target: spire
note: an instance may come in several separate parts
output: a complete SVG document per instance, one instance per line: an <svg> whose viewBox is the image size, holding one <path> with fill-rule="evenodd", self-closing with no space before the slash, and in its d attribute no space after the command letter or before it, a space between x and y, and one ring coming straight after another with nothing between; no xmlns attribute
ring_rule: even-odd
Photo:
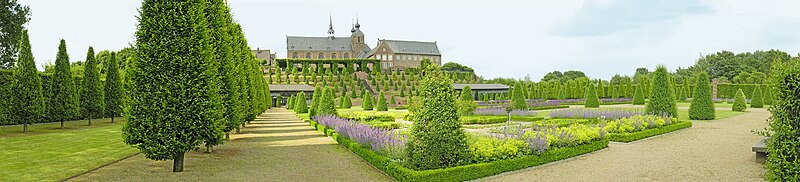
<svg viewBox="0 0 800 182"><path fill-rule="evenodd" d="M351 33L355 33L356 30L355 29L352 18L351 21Z"/></svg>
<svg viewBox="0 0 800 182"><path fill-rule="evenodd" d="M356 15L356 20L355 29L360 29L360 24L358 22L358 15Z"/></svg>
<svg viewBox="0 0 800 182"><path fill-rule="evenodd" d="M332 22L332 17L333 16L329 15L329 28L327 32L329 35L329 37L333 37L335 32L333 29Z"/></svg>

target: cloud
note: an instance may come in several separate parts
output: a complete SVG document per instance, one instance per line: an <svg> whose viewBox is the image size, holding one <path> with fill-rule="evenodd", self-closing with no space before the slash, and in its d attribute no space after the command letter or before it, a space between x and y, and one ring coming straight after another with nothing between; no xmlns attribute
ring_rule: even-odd
<svg viewBox="0 0 800 182"><path fill-rule="evenodd" d="M708 14L713 12L713 9L708 5L696 0L617 0L609 2L589 1L585 2L580 10L572 17L554 26L551 34L564 37L573 37L602 36L639 28L649 24L661 23L665 21L673 20L686 15L697 14Z"/></svg>

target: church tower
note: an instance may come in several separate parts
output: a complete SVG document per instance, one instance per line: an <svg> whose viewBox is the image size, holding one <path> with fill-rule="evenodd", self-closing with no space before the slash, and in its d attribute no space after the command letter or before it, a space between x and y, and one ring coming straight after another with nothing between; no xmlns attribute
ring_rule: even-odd
<svg viewBox="0 0 800 182"><path fill-rule="evenodd" d="M329 39L334 39L334 35L335 31L333 30L332 23L332 18L333 17L329 16L329 28L327 32L327 33L329 37Z"/></svg>
<svg viewBox="0 0 800 182"><path fill-rule="evenodd" d="M351 30L351 45L356 55L364 51L365 47L364 39L364 35L360 30L360 25L358 22L358 18L356 18L356 22L355 24Z"/></svg>

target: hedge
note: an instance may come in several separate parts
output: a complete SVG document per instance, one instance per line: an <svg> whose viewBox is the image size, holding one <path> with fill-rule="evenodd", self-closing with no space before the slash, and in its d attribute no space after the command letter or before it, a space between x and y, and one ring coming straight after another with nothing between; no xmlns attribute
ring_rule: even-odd
<svg viewBox="0 0 800 182"><path fill-rule="evenodd" d="M611 141L620 142L625 142L625 143L634 141L646 138L653 136L659 135L686 128L692 127L692 122L685 121L683 122L679 122L658 128L644 130L636 132L630 133L609 133L605 136Z"/></svg>
<svg viewBox="0 0 800 182"><path fill-rule="evenodd" d="M572 147L549 150L540 155L527 155L522 157L497 161L486 163L480 163L439 169L425 170L419 171L406 168L400 164L392 162L390 158L380 155L373 151L364 147L359 144L337 134L333 134L336 141L375 167L381 170L398 181L435 181L439 182L456 181L464 181L478 179L499 174L504 172L513 171L540 165L573 157L581 155L606 148L609 142L607 139L595 141L590 143Z"/></svg>
<svg viewBox="0 0 800 182"><path fill-rule="evenodd" d="M749 100L752 96L752 93L754 93L756 87L760 87L762 91L767 90L768 85L764 84L734 84L725 83L721 84L717 84L717 97L715 98L729 98L731 99L735 97L736 92L740 89L745 93L745 97Z"/></svg>
<svg viewBox="0 0 800 182"><path fill-rule="evenodd" d="M342 64L349 65L358 64L359 66L367 63L371 63L376 66L380 61L379 59L297 59L291 58L293 59L276 59L277 65L282 68L286 68L290 64Z"/></svg>
<svg viewBox="0 0 800 182"><path fill-rule="evenodd" d="M508 116L464 116L466 117L461 117L461 120L460 120L462 124L491 124L507 122L508 120ZM522 116L511 116L511 120L514 121L539 121L544 120L544 117L538 116L534 117Z"/></svg>
<svg viewBox="0 0 800 182"><path fill-rule="evenodd" d="M529 110L542 110L555 109L568 108L571 106L565 105L560 105L558 106L547 106L533 107L529 107L528 111Z"/></svg>
<svg viewBox="0 0 800 182"><path fill-rule="evenodd" d="M48 108L50 102L53 102L51 94L53 74L39 72L39 74L42 79L42 89L44 98L44 116L38 120L28 122L31 123L39 123L60 122L50 114L50 108ZM13 81L12 70L0 70L0 98L11 98L13 92L11 88ZM10 102L0 102L0 125L10 125L23 124L12 121L11 120L7 110L10 108ZM82 90L81 85L83 81L83 77L79 75L73 75L72 77L74 82L76 95L80 94ZM80 120L85 118L83 112L77 112L72 116L67 116L66 120ZM105 85L105 80L101 80L101 84ZM78 103L73 103L77 105Z"/></svg>

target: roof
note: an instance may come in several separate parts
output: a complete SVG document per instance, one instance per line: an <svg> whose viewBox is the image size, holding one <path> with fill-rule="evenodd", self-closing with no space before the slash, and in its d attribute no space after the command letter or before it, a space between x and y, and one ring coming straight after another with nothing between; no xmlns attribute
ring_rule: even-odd
<svg viewBox="0 0 800 182"><path fill-rule="evenodd" d="M287 50L292 51L334 51L349 52L353 51L351 43L351 37L335 37L332 39L329 37L309 37L291 36L287 36Z"/></svg>
<svg viewBox="0 0 800 182"><path fill-rule="evenodd" d="M436 55L441 55L436 42L407 41L401 40L392 40L382 39L381 42L385 43L392 49L394 53L399 54L415 54Z"/></svg>
<svg viewBox="0 0 800 182"><path fill-rule="evenodd" d="M315 88L311 86L302 84L275 84L277 85L269 84L270 92L301 92L299 91L308 92L312 92L316 89Z"/></svg>
<svg viewBox="0 0 800 182"><path fill-rule="evenodd" d="M462 90L465 86L469 86L471 90L508 90L510 87L506 85L500 84L452 84L455 90Z"/></svg>

